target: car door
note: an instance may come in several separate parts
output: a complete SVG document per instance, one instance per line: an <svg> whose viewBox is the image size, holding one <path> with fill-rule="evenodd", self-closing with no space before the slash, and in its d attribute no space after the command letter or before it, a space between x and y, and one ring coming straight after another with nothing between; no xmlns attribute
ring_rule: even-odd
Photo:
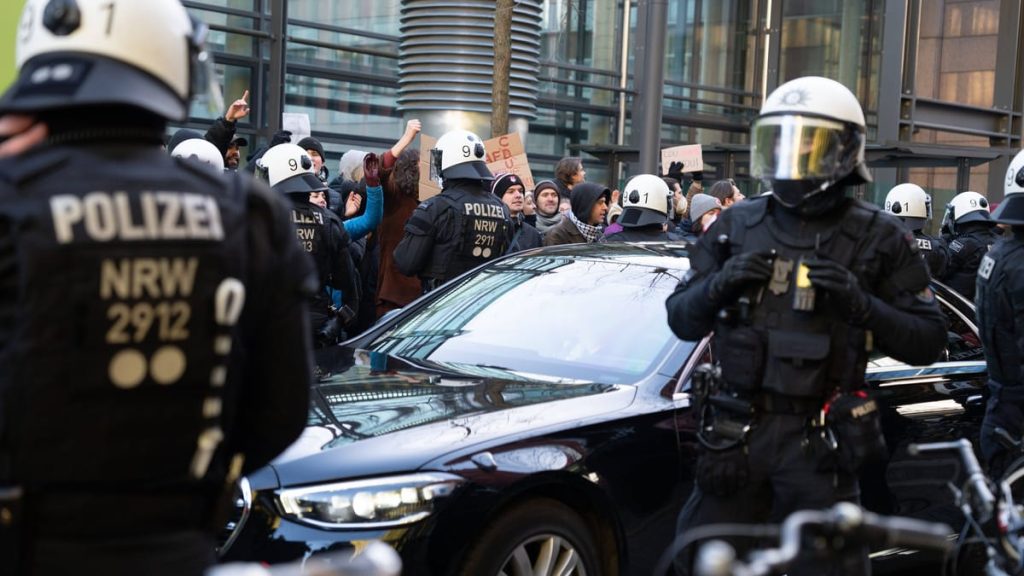
<svg viewBox="0 0 1024 576"><path fill-rule="evenodd" d="M953 504L948 483L962 475L955 453L910 457L906 448L910 443L941 441L966 438L977 444L977 436L984 410L986 370L983 352L971 306L953 293L936 286L937 299L947 319L947 345L939 361L929 366L909 366L881 354L872 355L865 375L872 393L882 406L883 426L890 455L889 460L868 466L862 472L862 501L868 508L882 513L904 515L959 524L959 512Z"/></svg>

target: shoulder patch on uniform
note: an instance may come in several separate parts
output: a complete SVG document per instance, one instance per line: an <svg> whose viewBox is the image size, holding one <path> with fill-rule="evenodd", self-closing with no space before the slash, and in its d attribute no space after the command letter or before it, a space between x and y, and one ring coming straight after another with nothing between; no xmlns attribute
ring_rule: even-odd
<svg viewBox="0 0 1024 576"><path fill-rule="evenodd" d="M988 255L985 255L980 264L978 270L978 276L988 281L996 263L995 259Z"/></svg>
<svg viewBox="0 0 1024 576"><path fill-rule="evenodd" d="M915 298L920 301L924 303L930 303L934 302L935 298L934 292L932 291L930 287L925 287L924 289L915 294Z"/></svg>
<svg viewBox="0 0 1024 576"><path fill-rule="evenodd" d="M964 244L958 240L953 240L949 245L950 250L956 252L960 252L964 248Z"/></svg>

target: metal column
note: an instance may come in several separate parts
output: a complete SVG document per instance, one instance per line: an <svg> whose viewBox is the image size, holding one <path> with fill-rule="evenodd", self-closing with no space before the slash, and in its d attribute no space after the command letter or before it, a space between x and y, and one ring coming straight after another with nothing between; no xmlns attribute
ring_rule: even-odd
<svg viewBox="0 0 1024 576"><path fill-rule="evenodd" d="M267 124L264 135L269 140L272 135L281 130L284 104L284 91L286 76L286 39L287 17L287 0L270 0L271 28L269 74L267 81L268 96L266 111Z"/></svg>
<svg viewBox="0 0 1024 576"><path fill-rule="evenodd" d="M660 145L664 80L665 50L668 8L667 0L647 0L638 6L646 8L646 36L644 41L643 84L636 87L638 98L638 114L633 114L640 119L638 130L639 154L639 169L641 173L657 174L660 155Z"/></svg>

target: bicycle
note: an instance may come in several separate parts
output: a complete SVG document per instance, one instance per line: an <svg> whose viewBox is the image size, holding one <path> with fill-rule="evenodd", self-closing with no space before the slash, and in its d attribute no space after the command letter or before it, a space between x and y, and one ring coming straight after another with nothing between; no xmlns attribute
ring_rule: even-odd
<svg viewBox="0 0 1024 576"><path fill-rule="evenodd" d="M729 536L778 537L779 547L755 549L748 554L746 562L737 558L736 550L729 544L721 540L711 540L700 546L694 567L695 576L765 576L784 573L807 549L806 531L812 529L821 537L829 550L838 551L865 546L906 547L947 552L951 548L950 535L953 531L946 525L902 517L889 517L875 514L849 502L840 502L826 510L799 510L789 515L781 526L729 524L703 526L688 531L679 537L659 564L656 574L665 574L675 554L694 542L708 538Z"/></svg>
<svg viewBox="0 0 1024 576"><path fill-rule="evenodd" d="M967 478L962 488L949 484L957 503L965 517L965 524L959 535L953 554L953 573L955 574L961 552L966 545L978 543L983 545L987 557L985 567L985 576L1007 576L1021 573L1024 569L1024 513L1015 502L1012 489L1013 484L1024 476L1024 459L1019 459L1011 465L998 484L994 484L983 472L970 442L964 439L953 441L908 445L908 453L915 455L931 452L954 451L958 453L965 468ZM1015 442L1004 433L1010 443ZM986 526L992 529L986 532ZM991 533L998 539L998 544Z"/></svg>

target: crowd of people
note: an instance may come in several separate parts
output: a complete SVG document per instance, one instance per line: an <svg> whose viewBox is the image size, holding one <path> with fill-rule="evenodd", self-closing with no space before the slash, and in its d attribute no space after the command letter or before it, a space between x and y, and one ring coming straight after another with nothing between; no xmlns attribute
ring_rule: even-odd
<svg viewBox="0 0 1024 576"><path fill-rule="evenodd" d="M420 153L409 147L421 129L414 119L388 151L346 151L332 180L321 141L280 132L242 164L237 122L250 113L246 92L203 134L182 129L164 143L168 124L186 120L195 91L212 88L204 27L176 0L132 2L28 0L18 37L19 77L0 99L0 503L0 551L11 574L199 575L214 562L214 532L223 526L224 499L239 476L262 468L299 436L306 423L314 349L326 347L482 263L515 251L562 244L631 241L687 242L692 266L666 304L670 329L687 341L711 335L722 376L711 389L695 390L702 423L695 489L680 519L680 530L714 521L761 522L796 510L858 499L856 472L864 459L885 449L875 404L864 392L863 376L869 347L916 366L934 362L945 345L945 320L928 285L933 275L978 303L978 326L992 380L980 447L994 469L1006 455L993 438L997 427L1022 436L1024 283L1018 249L1024 245L1024 152L1009 164L1004 201L992 215L982 194L961 191L946 208L941 239L923 234L932 202L924 189L909 183L892 188L884 209L850 198L848 188L871 181L864 158L865 120L855 96L838 82L813 76L792 80L769 94L752 129L751 176L769 183L771 192L747 200L732 179L719 180L705 190L703 175L673 163L662 174L637 174L620 190L588 180L580 158L568 157L530 191L517 174L490 174L481 137L460 129L440 136L427 163L443 184L440 194L420 199ZM833 573L820 564L793 568L792 574ZM838 571L864 574L866 554ZM237 172L252 171L265 185Z"/></svg>

